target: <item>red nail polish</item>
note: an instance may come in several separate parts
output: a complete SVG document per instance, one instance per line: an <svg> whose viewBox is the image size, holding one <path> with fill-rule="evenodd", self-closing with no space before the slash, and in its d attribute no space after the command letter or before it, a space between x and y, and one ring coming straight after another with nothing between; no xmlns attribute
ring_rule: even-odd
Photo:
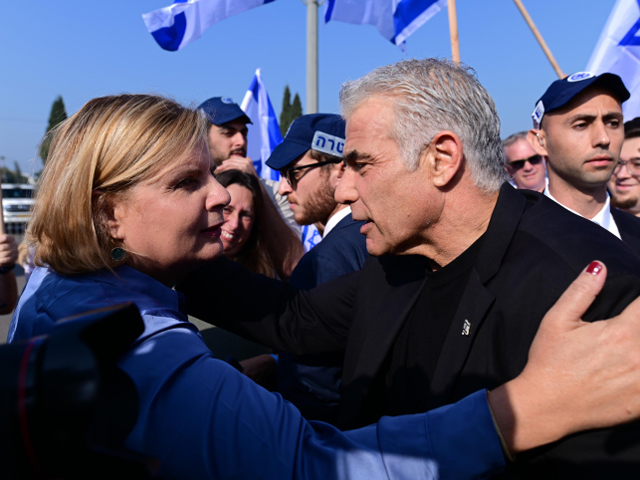
<svg viewBox="0 0 640 480"><path fill-rule="evenodd" d="M596 261L592 261L589 265L586 271L586 273L592 274L593 275L597 275L601 272L603 268L602 264Z"/></svg>

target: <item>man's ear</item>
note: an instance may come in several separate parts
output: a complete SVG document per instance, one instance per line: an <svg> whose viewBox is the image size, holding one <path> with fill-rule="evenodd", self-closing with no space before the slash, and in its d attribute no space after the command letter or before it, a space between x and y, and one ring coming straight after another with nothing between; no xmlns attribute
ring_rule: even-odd
<svg viewBox="0 0 640 480"><path fill-rule="evenodd" d="M339 183L345 171L346 166L344 162L340 162L335 164L331 165L331 175L330 177L334 187Z"/></svg>
<svg viewBox="0 0 640 480"><path fill-rule="evenodd" d="M533 149L538 155L547 156L546 141L546 135L544 130L530 129L527 135L527 140Z"/></svg>
<svg viewBox="0 0 640 480"><path fill-rule="evenodd" d="M510 179L511 178L512 180L513 176L513 172L511 168L509 166L505 164L505 169Z"/></svg>
<svg viewBox="0 0 640 480"><path fill-rule="evenodd" d="M444 130L437 133L433 138L428 148L423 153L421 161L425 163L433 182L436 187L445 187L454 179L463 166L464 158L463 146L461 140L458 135L451 131Z"/></svg>
<svg viewBox="0 0 640 480"><path fill-rule="evenodd" d="M92 193L92 201L94 216L99 224L102 224L106 234L115 239L120 240L124 240L124 231L123 226L119 219L122 217L122 206L113 206L112 202L107 197L104 191L100 190L94 190Z"/></svg>

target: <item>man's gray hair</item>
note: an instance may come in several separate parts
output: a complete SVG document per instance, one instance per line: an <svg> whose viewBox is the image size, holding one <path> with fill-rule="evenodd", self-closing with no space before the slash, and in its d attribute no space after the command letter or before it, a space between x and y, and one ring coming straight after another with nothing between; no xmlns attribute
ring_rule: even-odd
<svg viewBox="0 0 640 480"><path fill-rule="evenodd" d="M521 140L528 141L527 139L528 133L527 131L522 131L513 134L509 136L505 139L502 142L503 147L507 148L506 147L516 143L516 142Z"/></svg>
<svg viewBox="0 0 640 480"><path fill-rule="evenodd" d="M503 165L504 156L500 135L500 121L492 98L475 77L475 73L470 67L445 60L429 58L421 60L408 60L376 69L358 80L346 82L341 86L340 99L343 117L348 120L361 103L372 96L387 96L394 100L395 121L389 133L398 144L403 153L402 161L410 172L416 169L421 154L436 134L443 130L450 130L456 133L462 141L466 162L475 185L487 192L496 192L507 178Z"/></svg>
<svg viewBox="0 0 640 480"><path fill-rule="evenodd" d="M526 131L523 131L512 134L502 141L503 150L504 149L509 146L514 144L519 141L524 141L528 143L527 137L529 133ZM505 165L509 165L505 154L504 161Z"/></svg>

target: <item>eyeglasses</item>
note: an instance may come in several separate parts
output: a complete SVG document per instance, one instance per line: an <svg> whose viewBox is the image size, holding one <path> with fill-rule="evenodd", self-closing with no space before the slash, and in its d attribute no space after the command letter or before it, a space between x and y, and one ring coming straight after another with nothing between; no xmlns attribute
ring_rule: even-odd
<svg viewBox="0 0 640 480"><path fill-rule="evenodd" d="M280 173L287 181L293 190L296 188L298 182L302 177L305 174L304 171L308 171L315 168L330 164L340 163L341 161L326 161L300 166L290 168L286 169L280 170Z"/></svg>
<svg viewBox="0 0 640 480"><path fill-rule="evenodd" d="M543 159L541 155L536 154L528 158L507 163L509 167L516 171L520 170L524 167L526 162L528 162L532 165L536 165L540 163Z"/></svg>
<svg viewBox="0 0 640 480"><path fill-rule="evenodd" d="M620 160L614 169L613 174L617 176L621 170L622 166L626 166L627 171L631 176L636 177L640 177L640 158L635 158L628 161Z"/></svg>

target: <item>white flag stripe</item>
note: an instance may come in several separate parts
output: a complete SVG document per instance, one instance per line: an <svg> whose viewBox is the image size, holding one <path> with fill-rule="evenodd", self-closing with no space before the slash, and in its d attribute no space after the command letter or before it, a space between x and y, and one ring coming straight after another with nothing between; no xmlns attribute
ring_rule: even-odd
<svg viewBox="0 0 640 480"><path fill-rule="evenodd" d="M254 123L249 126L248 141L248 155L253 161L259 175L264 178L275 180L279 180L279 172L271 169L265 163L273 150L282 140L278 122L269 98L267 90L261 78L261 69L258 68L247 92L241 104L241 108Z"/></svg>

